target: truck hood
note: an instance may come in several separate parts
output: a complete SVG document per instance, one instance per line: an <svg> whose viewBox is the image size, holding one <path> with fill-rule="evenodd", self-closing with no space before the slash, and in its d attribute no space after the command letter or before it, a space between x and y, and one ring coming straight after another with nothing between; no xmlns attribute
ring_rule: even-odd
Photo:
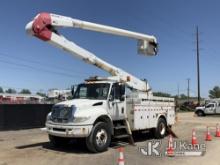
<svg viewBox="0 0 220 165"><path fill-rule="evenodd" d="M98 100L80 99L74 99L72 100L64 101L56 104L55 106L59 106L59 104L62 108L62 106L69 107L74 106L72 110L73 123L76 125L88 124L92 125L97 118L97 117L104 114L107 114L105 106L106 106L106 100Z"/></svg>
<svg viewBox="0 0 220 165"><path fill-rule="evenodd" d="M196 107L196 110L198 110L201 109L199 110L203 109L201 110L205 109L205 106L200 106Z"/></svg>
<svg viewBox="0 0 220 165"><path fill-rule="evenodd" d="M69 106L74 106L78 109L83 109L87 107L90 107L99 105L103 105L105 101L106 100L98 100L82 99L73 99L75 100L70 100L58 103L57 105L63 105L67 106L71 107Z"/></svg>

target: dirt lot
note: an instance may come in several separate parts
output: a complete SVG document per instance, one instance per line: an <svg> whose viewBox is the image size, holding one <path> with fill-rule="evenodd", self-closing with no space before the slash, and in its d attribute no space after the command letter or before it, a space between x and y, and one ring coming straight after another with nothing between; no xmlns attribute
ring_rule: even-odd
<svg viewBox="0 0 220 165"><path fill-rule="evenodd" d="M47 134L39 130L41 129L30 129L32 130L6 131L0 132L0 165L7 165L12 164L21 165L39 165L48 164L61 165L59 164L68 165L85 165L89 164L94 165L113 165L117 164L118 153L117 148L119 144L113 143L107 152L96 154L88 153L83 142L73 142L71 145L57 149L51 146L48 142ZM194 165L195 163L201 165L220 165L220 139L213 137L212 141L206 143L207 150L204 156L198 157L153 157L145 156L139 152L139 147L145 147L147 141L153 140L150 134L140 134L135 136L136 146L125 145L125 157L126 165L152 164L157 165L167 164L171 165L176 164L180 165L184 164ZM212 135L214 135L216 123L220 122L220 116L208 116L200 118L196 117L193 117L193 113L180 113L178 116L179 120L173 128L180 140L184 140L191 141L191 134L192 128L195 128L197 132L197 137L200 143L204 142L206 126L212 127ZM167 137L161 142L166 146L167 144Z"/></svg>

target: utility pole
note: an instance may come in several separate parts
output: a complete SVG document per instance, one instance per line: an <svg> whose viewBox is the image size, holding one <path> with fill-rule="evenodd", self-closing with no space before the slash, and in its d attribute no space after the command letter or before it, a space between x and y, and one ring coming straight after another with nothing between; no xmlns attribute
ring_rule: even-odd
<svg viewBox="0 0 220 165"><path fill-rule="evenodd" d="M187 81L187 95L188 101L189 103L190 93L190 78L188 78Z"/></svg>
<svg viewBox="0 0 220 165"><path fill-rule="evenodd" d="M180 97L179 88L179 82L177 85L177 97L179 98Z"/></svg>
<svg viewBox="0 0 220 165"><path fill-rule="evenodd" d="M197 58L197 87L198 97L197 95L198 99L198 105L200 105L200 68L199 53L199 38L198 25L196 28L196 50L197 54L196 52Z"/></svg>

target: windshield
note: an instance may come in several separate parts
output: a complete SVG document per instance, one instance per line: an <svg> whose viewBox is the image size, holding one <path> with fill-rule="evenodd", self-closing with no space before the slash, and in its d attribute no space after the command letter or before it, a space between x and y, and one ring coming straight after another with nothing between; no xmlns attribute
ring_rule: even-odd
<svg viewBox="0 0 220 165"><path fill-rule="evenodd" d="M106 83L96 83L92 84L82 84L78 85L76 92L75 91L74 96L73 98L76 99L94 99L105 100L107 99L109 90L110 84Z"/></svg>

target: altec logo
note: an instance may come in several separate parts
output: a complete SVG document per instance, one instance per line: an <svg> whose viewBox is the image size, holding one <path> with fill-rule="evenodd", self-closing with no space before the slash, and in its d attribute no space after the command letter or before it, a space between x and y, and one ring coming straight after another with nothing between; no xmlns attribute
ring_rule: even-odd
<svg viewBox="0 0 220 165"><path fill-rule="evenodd" d="M148 156L158 157L167 156L203 156L205 153L206 149L206 145L204 144L194 144L194 145L186 141L170 141L170 137L167 145L167 142L164 146L166 145L168 147L164 148L163 149L162 141L160 140L147 141L146 146L140 147L139 146L139 150L143 155ZM170 153L170 151L172 148L172 153ZM168 152L169 150L169 154ZM170 144L171 143L173 144Z"/></svg>

